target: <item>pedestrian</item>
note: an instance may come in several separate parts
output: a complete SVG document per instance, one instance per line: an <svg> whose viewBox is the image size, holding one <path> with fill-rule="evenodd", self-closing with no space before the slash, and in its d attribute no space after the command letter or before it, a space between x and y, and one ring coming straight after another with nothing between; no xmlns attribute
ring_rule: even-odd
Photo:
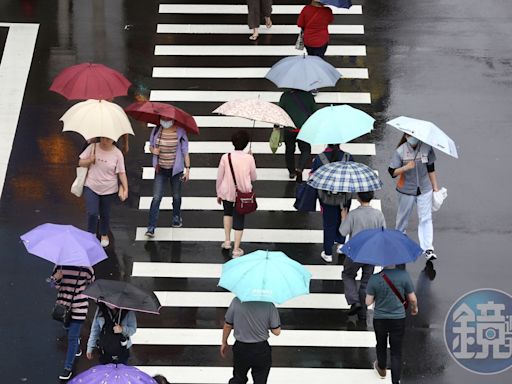
<svg viewBox="0 0 512 384"><path fill-rule="evenodd" d="M253 34L248 38L253 41L258 39L259 35L258 28L259 30L260 23L264 18L267 29L272 27L271 15L272 11L272 0L247 0L248 12L248 24L249 28L253 30Z"/></svg>
<svg viewBox="0 0 512 384"><path fill-rule="evenodd" d="M60 304L71 308L71 319L69 323L64 325L67 332L68 343L66 357L63 372L58 378L62 380L68 380L71 376L75 357L79 357L83 354L80 345L80 334L82 326L86 318L88 310L88 299L82 293L95 279L94 271L92 267L86 267L62 265L55 267L50 278L51 282L58 291L56 304Z"/></svg>
<svg viewBox="0 0 512 384"><path fill-rule="evenodd" d="M334 21L332 10L320 2L312 0L310 4L305 6L302 10L297 21L297 26L303 30L304 45L307 51L308 55L324 58L329 42L329 38L328 25Z"/></svg>
<svg viewBox="0 0 512 384"><path fill-rule="evenodd" d="M396 229L405 233L415 204L417 205L418 223L418 234L420 245L424 252L425 257L429 262L438 258L434 252L433 239L432 206L433 191L439 191L434 164L436 157L433 148L429 145L408 134L404 134L401 139L393 155L388 171L393 178L399 177L396 187L398 194L398 209L396 219Z"/></svg>
<svg viewBox="0 0 512 384"><path fill-rule="evenodd" d="M406 310L404 302L406 298L411 309L411 314L415 316L418 312L418 304L411 279L407 271L390 266L386 266L381 273L371 276L369 280L367 288L366 305L369 306L375 303L373 324L377 342L376 347L377 361L374 362L374 368L383 379L386 375L387 357L387 347L389 339L391 362L391 368L392 384L400 384L402 360L402 343L405 331L405 326Z"/></svg>
<svg viewBox="0 0 512 384"><path fill-rule="evenodd" d="M170 183L172 194L172 227L177 228L182 227L181 207L182 195L182 184L189 180L190 162L188 138L185 129L179 126L177 122L168 118L161 116L160 120L160 124L153 129L150 136L150 150L153 155L153 166L155 169L155 174L153 188L153 196L150 207L149 218L149 222L145 236L153 238L159 214L160 205L164 192L166 182Z"/></svg>
<svg viewBox="0 0 512 384"><path fill-rule="evenodd" d="M114 144L112 139L101 137L98 143L92 143L79 155L79 167L88 167L87 175L85 180L83 193L85 201L88 220L87 229L91 233L96 234L99 220L99 227L101 239L101 245L106 248L109 244L108 232L110 227L110 217L111 205L117 195L121 201L125 201L128 196L128 185L123 154Z"/></svg>
<svg viewBox="0 0 512 384"><path fill-rule="evenodd" d="M233 347L233 377L229 380L229 384L244 384L248 382L247 374L250 368L254 384L266 384L272 363L271 348L267 341L270 330L274 335L279 336L281 331L280 317L276 307L273 303L260 301L242 302L236 296L232 301L226 313L220 350L221 356L225 358L228 347L228 338L233 328L235 340Z"/></svg>
<svg viewBox="0 0 512 384"><path fill-rule="evenodd" d="M317 105L311 92L295 89L291 89L284 92L280 97L279 106L285 110L291 118L296 127L285 127L284 135L285 149L285 158L286 166L289 172L289 179L297 178L297 182L302 182L302 173L306 166L311 153L311 145L301 140L297 140L297 136L302 126L305 122L317 109ZM295 157L295 153L296 143L300 151L298 166L296 166Z"/></svg>
<svg viewBox="0 0 512 384"><path fill-rule="evenodd" d="M91 325L91 330L87 345L87 357L90 361L93 357L94 348L98 348L100 355L99 360L101 364L106 364L113 363L126 365L129 357L129 349L132 344L131 337L135 334L137 327L136 317L134 312L130 310L120 309L114 307L108 304L97 302L98 307Z"/></svg>
<svg viewBox="0 0 512 384"><path fill-rule="evenodd" d="M332 262L332 249L335 244L338 252L345 240L339 230L341 223L341 212L342 208L350 209L351 195L346 193L338 193L336 194L321 190L318 190L318 196L322 210L323 232L323 250L321 253L321 258L328 263ZM339 161L353 161L352 155L343 151L339 148L339 144L329 144L323 152L317 155L313 161L311 169L311 174L323 165Z"/></svg>
<svg viewBox="0 0 512 384"><path fill-rule="evenodd" d="M222 156L219 164L216 183L217 203L223 205L224 213L223 220L225 235L225 240L220 247L227 250L231 249L231 230L234 229L235 233L232 255L234 257L242 256L245 252L240 248L244 227L245 215L238 213L235 208L235 200L236 192L233 174L235 175L236 185L239 191L244 193L252 191L252 182L257 179L255 160L251 153L244 153L243 151L247 146L250 140L249 134L244 130L240 130L233 134L231 139L234 147L233 151Z"/></svg>
<svg viewBox="0 0 512 384"><path fill-rule="evenodd" d="M166 378L164 376L160 375L154 375L153 378L157 384L170 384Z"/></svg>
<svg viewBox="0 0 512 384"><path fill-rule="evenodd" d="M349 257L345 257L343 266L342 277L344 288L344 292L347 302L351 307L348 312L349 316L357 314L360 321L366 320L366 309L365 300L368 281L374 272L374 266L372 265L353 262ZM357 199L360 204L360 206L350 212L345 208L341 211L342 221L339 231L342 236L350 236L351 238L362 230L371 229L386 228L386 224L384 216L381 211L370 206L370 203L374 196L372 191L357 193ZM359 290L357 289L356 276L360 268L362 272L361 278L359 286Z"/></svg>

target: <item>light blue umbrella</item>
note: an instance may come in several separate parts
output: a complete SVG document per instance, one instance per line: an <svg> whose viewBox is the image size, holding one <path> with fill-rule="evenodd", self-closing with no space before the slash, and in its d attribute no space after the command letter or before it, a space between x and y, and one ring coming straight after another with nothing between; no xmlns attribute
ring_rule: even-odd
<svg viewBox="0 0 512 384"><path fill-rule="evenodd" d="M342 77L338 70L330 64L318 57L314 56L292 56L285 58L274 64L265 77L281 88L288 88L309 91L316 89L335 86L336 82Z"/></svg>
<svg viewBox="0 0 512 384"><path fill-rule="evenodd" d="M311 115L302 127L297 138L311 144L333 144L346 143L369 132L373 129L374 118L362 111L347 105L332 106L332 105L317 110L313 115Z"/></svg>
<svg viewBox="0 0 512 384"><path fill-rule="evenodd" d="M299 263L291 259L282 252L278 251L267 251L259 250L232 260L223 265L221 277L218 285L234 293L242 302L249 301L264 301L279 304L298 296L309 294L309 285L312 274Z"/></svg>

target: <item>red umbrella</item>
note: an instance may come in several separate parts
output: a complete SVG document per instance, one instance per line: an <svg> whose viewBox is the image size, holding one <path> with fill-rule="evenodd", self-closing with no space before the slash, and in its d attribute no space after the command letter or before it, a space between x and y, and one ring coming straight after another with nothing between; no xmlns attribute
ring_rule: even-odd
<svg viewBox="0 0 512 384"><path fill-rule="evenodd" d="M130 116L137 120L158 125L160 124L160 117L162 116L168 119L172 119L179 123L179 125L191 133L195 134L199 134L199 129L195 120L190 114L172 105L164 103L146 101L144 102L137 102L132 104L125 109L125 112Z"/></svg>
<svg viewBox="0 0 512 384"><path fill-rule="evenodd" d="M51 85L50 90L58 93L70 100L84 100L89 99L108 100L118 96L122 96L126 95L131 84L121 73L101 64L85 63L77 65L70 66L59 73Z"/></svg>

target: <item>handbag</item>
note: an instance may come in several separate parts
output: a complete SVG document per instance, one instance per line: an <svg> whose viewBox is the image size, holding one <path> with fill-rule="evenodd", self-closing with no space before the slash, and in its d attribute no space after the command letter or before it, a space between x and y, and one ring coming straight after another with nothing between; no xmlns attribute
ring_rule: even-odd
<svg viewBox="0 0 512 384"><path fill-rule="evenodd" d="M304 34L303 30L301 30L298 35L295 45L295 49L300 50L304 50Z"/></svg>
<svg viewBox="0 0 512 384"><path fill-rule="evenodd" d="M80 271L75 284L70 306L64 304L56 303L52 311L51 315L53 319L60 322L64 324L64 326L68 326L71 320L72 314L72 305L74 298L76 294L76 291L81 274Z"/></svg>
<svg viewBox="0 0 512 384"><path fill-rule="evenodd" d="M228 157L229 164L231 171L232 176L235 186L235 209L239 214L243 215L251 213L257 210L257 206L256 197L253 191L247 192L242 192L238 189L235 175L232 164L231 158L231 154L229 152Z"/></svg>
<svg viewBox="0 0 512 384"><path fill-rule="evenodd" d="M79 197L82 195L85 182L88 172L89 167L77 167L76 170L76 177L72 184L70 192L76 196ZM93 144L93 156L95 153L95 144Z"/></svg>
<svg viewBox="0 0 512 384"><path fill-rule="evenodd" d="M275 154L278 149L282 144L283 141L282 128L276 127L278 128L273 128L269 141L270 148L273 154Z"/></svg>
<svg viewBox="0 0 512 384"><path fill-rule="evenodd" d="M317 190L309 185L306 181L297 185L296 190L296 200L294 204L294 208L299 211L306 212L315 212L317 203Z"/></svg>
<svg viewBox="0 0 512 384"><path fill-rule="evenodd" d="M407 299L402 296L396 287L389 278L384 272L381 272L381 275L384 280L403 305L405 310L407 310L409 305L409 303Z"/></svg>

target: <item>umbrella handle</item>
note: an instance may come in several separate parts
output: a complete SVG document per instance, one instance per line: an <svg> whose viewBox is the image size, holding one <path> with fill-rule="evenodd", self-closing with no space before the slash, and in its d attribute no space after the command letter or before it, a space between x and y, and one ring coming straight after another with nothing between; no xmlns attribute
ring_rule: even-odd
<svg viewBox="0 0 512 384"><path fill-rule="evenodd" d="M122 310L120 307L118 317L118 325L120 325L121 319L121 314Z"/></svg>

